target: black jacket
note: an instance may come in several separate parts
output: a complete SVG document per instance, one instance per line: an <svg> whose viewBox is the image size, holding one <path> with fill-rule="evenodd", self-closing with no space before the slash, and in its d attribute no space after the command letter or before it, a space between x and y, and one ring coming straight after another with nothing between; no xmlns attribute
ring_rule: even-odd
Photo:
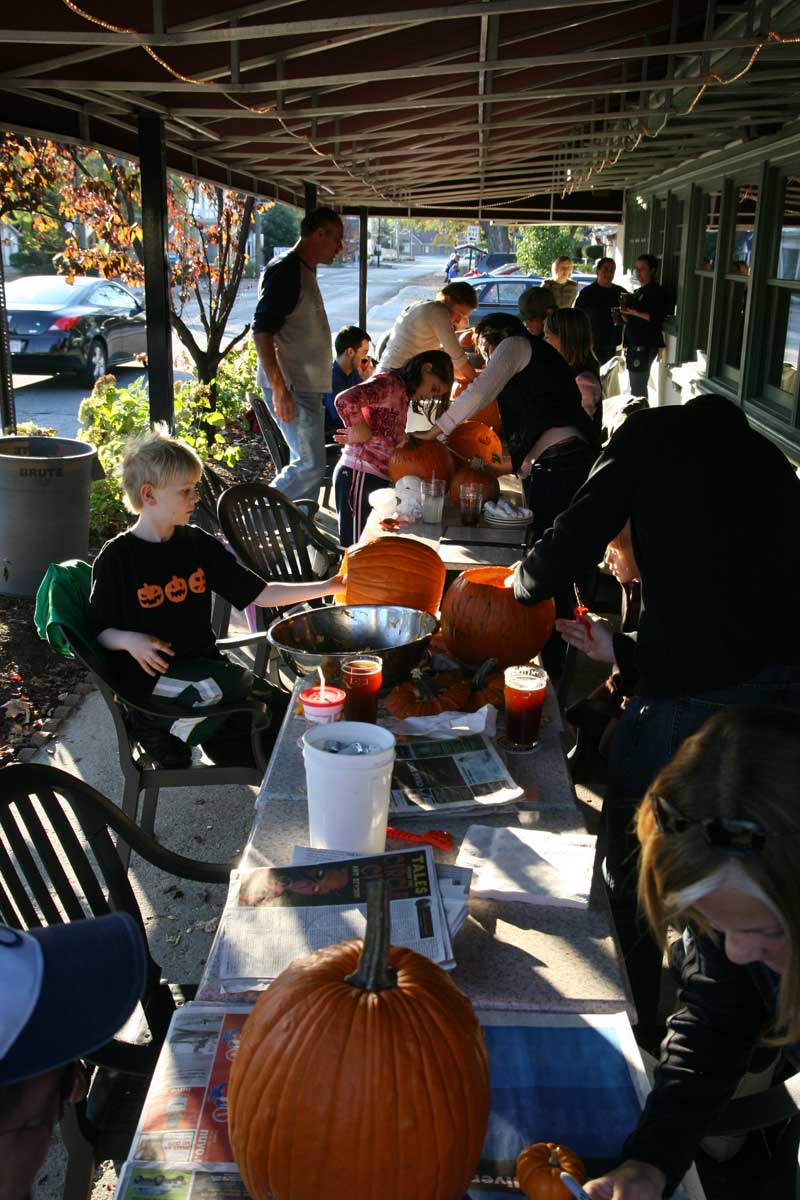
<svg viewBox="0 0 800 1200"><path fill-rule="evenodd" d="M739 967L728 960L720 943L690 930L676 1011L670 1016L655 1080L638 1125L623 1147L623 1156L656 1165L667 1175L667 1196L673 1192L692 1163L698 1145L712 1121L724 1109L746 1069L754 1047L770 1029L775 1017L775 999L766 969L760 964Z"/></svg>
<svg viewBox="0 0 800 1200"><path fill-rule="evenodd" d="M628 638L625 645L635 653L636 693L648 697L694 695L746 681L768 666L800 663L800 481L780 449L750 428L742 411L724 398L703 395L684 405L635 412L612 438L568 508L536 544L515 574L515 595L523 604L540 602L581 577L602 559L606 546L631 518L634 551L642 584L642 611L635 647ZM632 665L620 648L618 659L629 679Z"/></svg>

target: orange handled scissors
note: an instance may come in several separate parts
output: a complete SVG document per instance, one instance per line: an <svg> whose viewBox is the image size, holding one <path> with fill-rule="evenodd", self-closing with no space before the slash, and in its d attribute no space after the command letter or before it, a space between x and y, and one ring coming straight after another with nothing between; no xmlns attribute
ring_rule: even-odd
<svg viewBox="0 0 800 1200"><path fill-rule="evenodd" d="M582 602L579 590L577 584L574 584L574 592L577 603L574 609L574 613L575 619L581 623L586 631L589 641L593 640L591 624L587 615L589 610Z"/></svg>

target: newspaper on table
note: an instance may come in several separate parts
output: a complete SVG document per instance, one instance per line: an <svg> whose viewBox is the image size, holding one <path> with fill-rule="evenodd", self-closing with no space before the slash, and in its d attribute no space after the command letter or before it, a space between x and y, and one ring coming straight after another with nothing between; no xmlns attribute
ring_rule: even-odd
<svg viewBox="0 0 800 1200"><path fill-rule="evenodd" d="M450 932L451 939L456 935L468 913L468 900L472 875L472 869L435 862L435 868L446 921ZM344 851L333 851L308 847L293 847L292 865L315 863L328 860L352 858L358 857L356 853Z"/></svg>
<svg viewBox="0 0 800 1200"><path fill-rule="evenodd" d="M336 943L364 936L366 925L366 886L373 880L385 878L389 891L393 944L412 949L449 969L455 965L450 937L431 849L425 847L342 860L327 856L323 862L244 870L233 874L229 894L212 953L218 953L219 977L225 991L251 990L266 986L297 958Z"/></svg>
<svg viewBox="0 0 800 1200"><path fill-rule="evenodd" d="M450 812L466 815L479 812L488 807L502 806L511 807L523 794L523 789L515 783L490 740L480 733L458 738L414 737L397 741L395 762L392 775L389 813L393 816L413 817Z"/></svg>
<svg viewBox="0 0 800 1200"><path fill-rule="evenodd" d="M634 1126L650 1088L627 1017L623 1014L478 1011L488 1052L492 1082L491 1114L483 1148L467 1193L467 1200L500 1200L519 1193L513 1166L520 1149L538 1138L569 1144L584 1160L591 1177L605 1172L622 1158L625 1138ZM189 1003L174 1014L125 1164L120 1173L115 1200L247 1200L247 1193L235 1164L228 1134L227 1101L230 1072L249 1007ZM675 1200L705 1200L693 1167ZM387 1094L387 1120L400 1119L391 1112L393 1096Z"/></svg>
<svg viewBox="0 0 800 1200"><path fill-rule="evenodd" d="M549 906L585 909L588 905L592 879L596 838L587 834L556 833L519 827L498 828L471 824L467 830L457 857L457 865L471 867L474 873L471 891L474 896Z"/></svg>

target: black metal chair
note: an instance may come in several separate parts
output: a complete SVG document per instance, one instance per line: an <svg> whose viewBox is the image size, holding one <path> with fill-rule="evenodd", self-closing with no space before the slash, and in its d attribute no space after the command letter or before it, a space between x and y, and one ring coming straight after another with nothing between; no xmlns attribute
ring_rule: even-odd
<svg viewBox="0 0 800 1200"><path fill-rule="evenodd" d="M50 765L28 764L0 768L0 917L7 925L24 930L104 915L112 911L127 911L139 925L147 956L146 984L132 1041L115 1038L88 1058L93 1068L87 1099L77 1106L66 1106L62 1130L69 1155L64 1200L87 1200L92 1188L95 1162L125 1159L157 1059L175 1008L194 995L194 986L169 984L150 953L141 911L127 876L126 866L110 836L111 830L149 862L176 877L207 883L226 883L234 863L202 862L168 851L139 828L119 808L86 783Z"/></svg>
<svg viewBox="0 0 800 1200"><path fill-rule="evenodd" d="M289 462L290 456L288 447L279 426L260 391L247 392L247 399L253 410L269 455L277 475ZM329 506L332 483L333 471L341 452L341 447L336 443L325 443L326 466L323 481L322 503L325 508Z"/></svg>
<svg viewBox="0 0 800 1200"><path fill-rule="evenodd" d="M76 603L74 585L80 569L87 571L85 564L71 562L59 564L58 578L49 580L50 589L74 587L68 600L61 604L56 596L54 610L73 613L69 618L53 622L73 655L85 665L111 713L117 738L120 765L124 779L122 810L133 821L137 820L139 798L143 795L139 824L146 835L153 834L159 792L162 787L209 786L238 784L259 785L269 757L262 744L269 723L264 703L250 700L214 706L214 717L244 712L251 716L251 742L256 766L219 766L194 763L188 767L166 768L158 766L139 742L130 725L130 713L137 712L152 717L197 718L199 710L161 701L144 691L138 692L116 678L111 656L96 643L88 627L88 590L82 614ZM222 650L266 643L265 633L260 632L217 640L217 646ZM127 861L126 852L121 848L122 857Z"/></svg>
<svg viewBox="0 0 800 1200"><path fill-rule="evenodd" d="M237 484L223 493L218 502L218 517L223 534L239 560L247 567L266 580L280 582L307 582L327 577L340 563L343 551L338 542L316 526L300 507L274 488L259 483ZM255 668L256 675L270 677L267 669L268 649L266 645L257 650ZM259 608L257 614L259 630L264 630L282 610Z"/></svg>
<svg viewBox="0 0 800 1200"><path fill-rule="evenodd" d="M191 521L212 536L222 538L217 516L217 503L220 496L229 485L213 467L205 462L199 485L199 494L197 507ZM231 614L231 603L221 596L214 593L211 622L215 637L225 637L228 632Z"/></svg>

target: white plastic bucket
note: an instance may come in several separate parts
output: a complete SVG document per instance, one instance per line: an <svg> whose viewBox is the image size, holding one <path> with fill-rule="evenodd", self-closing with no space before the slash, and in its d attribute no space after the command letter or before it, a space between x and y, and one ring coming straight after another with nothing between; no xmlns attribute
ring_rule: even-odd
<svg viewBox="0 0 800 1200"><path fill-rule="evenodd" d="M392 770L395 757L395 739L393 734L377 725L345 721L330 725L317 725L307 730L302 738L306 776L310 846L371 854L384 852ZM381 747L376 753L360 755L344 755L322 750L321 745L332 740L342 743L360 742Z"/></svg>

